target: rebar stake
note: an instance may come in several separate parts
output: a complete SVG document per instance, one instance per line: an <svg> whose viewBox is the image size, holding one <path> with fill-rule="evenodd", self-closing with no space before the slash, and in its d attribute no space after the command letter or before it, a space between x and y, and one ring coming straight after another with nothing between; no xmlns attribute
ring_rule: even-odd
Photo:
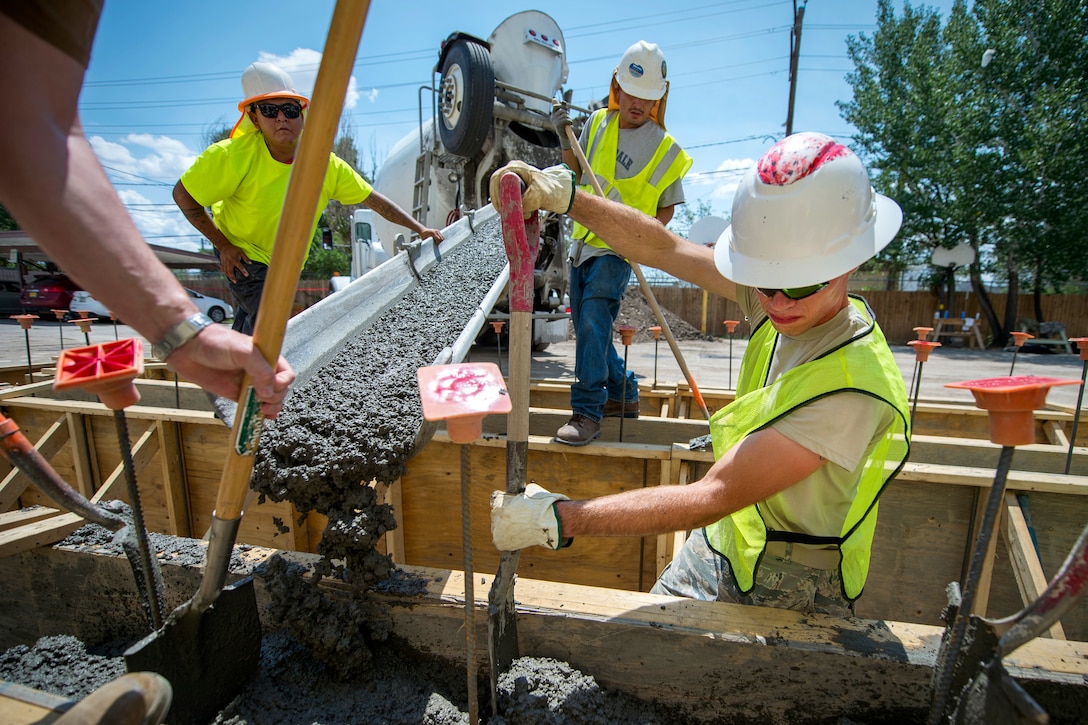
<svg viewBox="0 0 1088 725"><path fill-rule="evenodd" d="M1034 336L1028 333L1018 331L1010 333L1014 339L1015 346L1009 372L1009 376L1012 376L1019 350L1024 344L1025 340L1034 338Z"/></svg>
<svg viewBox="0 0 1088 725"><path fill-rule="evenodd" d="M1076 343L1082 363L1082 371L1081 382L1077 400L1067 454L1064 474L1070 474L1073 450L1078 430L1079 420L1084 393L1085 381L1088 376L1088 338L1071 338L1070 341Z"/></svg>
<svg viewBox="0 0 1088 725"><path fill-rule="evenodd" d="M624 364L623 383L621 387L620 419L618 439L621 443L623 439L624 420L626 417L626 396L628 361L628 351L636 330L635 326L623 325L618 327L625 350L624 355Z"/></svg>
<svg viewBox="0 0 1088 725"><path fill-rule="evenodd" d="M54 309L50 311L55 315L58 322L58 327L60 342L60 350L64 350L63 327L63 318L68 312L68 310L60 309Z"/></svg>
<svg viewBox="0 0 1088 725"><path fill-rule="evenodd" d="M914 425L915 413L918 398L920 394L921 378L923 364L928 360L929 353L936 347L941 346L941 343L929 341L921 339L909 341L908 344L914 348L916 357L914 372L911 385L911 390L912 404L910 421L912 430Z"/></svg>
<svg viewBox="0 0 1088 725"><path fill-rule="evenodd" d="M932 700L927 725L950 721L959 693L952 693L956 667L969 619L972 614L978 585L988 553L989 545L1001 507L1015 446L1033 444L1035 439L1033 411L1043 407L1050 387L1057 385L1077 384L1078 381L1045 377L1023 376L1019 377L995 378L945 384L950 388L962 388L972 391L977 407L989 411L990 441L1002 446L995 477L978 531L978 535L962 589L961 599L954 618L942 639L933 676Z"/></svg>
<svg viewBox="0 0 1088 725"><path fill-rule="evenodd" d="M476 662L476 642L474 578L471 545L470 496L471 464L468 444L481 436L483 418L490 413L509 413L512 409L511 400L498 367L489 363L463 363L419 368L417 374L424 418L429 421L445 420L450 440L460 445L465 625L469 722L473 725L479 724L478 688Z"/></svg>
<svg viewBox="0 0 1088 725"><path fill-rule="evenodd" d="M733 387L732 380L733 358L733 342L734 332L740 321L734 320L726 320L724 321L729 337L729 363L728 367L729 373L727 388L732 389Z"/></svg>
<svg viewBox="0 0 1088 725"><path fill-rule="evenodd" d="M649 329L653 336L655 341L654 364L653 386L656 390L657 384L658 349L661 331L661 326L651 326Z"/></svg>
<svg viewBox="0 0 1088 725"><path fill-rule="evenodd" d="M84 334L86 346L90 347L91 343L89 338L89 334L93 320L82 316L81 318L69 321L72 323L77 325Z"/></svg>
<svg viewBox="0 0 1088 725"><path fill-rule="evenodd" d="M28 384L34 382L33 369L31 358L31 349L29 339L29 333L34 319L39 319L38 315L30 314L19 314L9 316L19 321L19 323L24 332L27 360L28 378L27 380Z"/></svg>
<svg viewBox="0 0 1088 725"><path fill-rule="evenodd" d="M497 349L497 365L501 373L502 366L501 363L502 359L501 350L501 332L505 323L504 321L500 320L492 321L490 323L495 333Z"/></svg>

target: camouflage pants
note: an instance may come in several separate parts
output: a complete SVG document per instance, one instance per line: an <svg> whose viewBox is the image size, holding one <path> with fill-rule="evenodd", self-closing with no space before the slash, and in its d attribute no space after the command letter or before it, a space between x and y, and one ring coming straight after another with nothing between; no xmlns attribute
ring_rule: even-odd
<svg viewBox="0 0 1088 725"><path fill-rule="evenodd" d="M692 532L681 551L666 568L652 589L652 593L685 597L713 601L722 601L787 609L808 613L822 613L846 617L854 616L853 605L842 594L841 574L838 569L825 570L812 568L778 557L765 554L757 570L755 584L751 592L746 595L741 594L736 585L729 562L710 548L704 530L700 529Z"/></svg>

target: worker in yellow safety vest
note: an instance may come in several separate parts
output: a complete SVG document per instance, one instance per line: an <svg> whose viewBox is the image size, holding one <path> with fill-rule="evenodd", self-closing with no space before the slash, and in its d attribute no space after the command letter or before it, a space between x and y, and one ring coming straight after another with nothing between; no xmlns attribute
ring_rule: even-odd
<svg viewBox="0 0 1088 725"><path fill-rule="evenodd" d="M665 129L664 118L669 86L665 57L656 44L640 41L627 49L613 74L607 106L594 112L583 127L579 142L591 169L581 169L566 132L571 123L566 105L557 105L553 117L563 151L564 162L580 176L582 187L591 191L589 174L595 175L606 197L652 216L663 226L672 219L675 205L685 201L682 180L693 160ZM574 225L570 247L570 312L575 331L575 382L571 388L572 417L556 433L556 440L569 445L584 446L599 436L601 417L618 416L637 418L639 414L638 385L633 373L627 371L613 343L613 328L631 273L630 264L605 241L581 224Z"/></svg>
<svg viewBox="0 0 1088 725"><path fill-rule="evenodd" d="M636 487L618 494L575 502L532 483L523 495L492 494L492 533L496 547L505 550L537 545L559 548L578 536L626 535L643 536L687 530L692 534L651 590L658 593L850 616L866 581L880 495L901 467L909 452L909 416L905 384L884 337L864 299L848 294L848 275L892 241L903 219L898 205L873 190L866 170L856 155L824 134L798 133L776 143L746 174L734 198L731 223L713 249L686 241L635 210L575 190L572 172L561 166L541 171L515 161L495 174L514 170L527 182L523 207L568 213L634 262L646 262L737 302L754 329L740 368L735 401L714 414L709 422L716 460L703 479L686 486Z"/></svg>

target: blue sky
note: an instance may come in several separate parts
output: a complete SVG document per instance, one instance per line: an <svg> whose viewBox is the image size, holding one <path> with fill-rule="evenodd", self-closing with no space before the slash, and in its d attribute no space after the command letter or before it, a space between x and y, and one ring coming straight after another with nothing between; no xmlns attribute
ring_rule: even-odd
<svg viewBox="0 0 1088 725"><path fill-rule="evenodd" d="M741 0L608 3L567 0L525 6L491 1L372 0L343 113L354 130L364 172L380 163L398 140L417 129L419 86L429 86L441 41L456 30L486 39L505 18L521 10L540 10L552 17L563 31L574 105L584 106L606 94L611 73L626 47L640 38L660 44L667 57L671 87L666 121L670 131L695 159L685 185L690 204L707 201L718 214L729 210L736 179L784 130L788 98L789 29L793 18L793 0ZM242 70L254 60L273 60L289 71L304 94L311 90L335 4L330 0L298 0L149 2L145 0L107 0L81 99L81 115L87 134L141 230L152 243L196 249L200 238L173 207L169 190L202 148L207 129L235 122ZM806 5L793 130L820 130L848 143L852 128L842 118L834 102L851 98L844 77L852 68L846 52L846 37L874 31L876 0L813 0ZM952 1L929 3L947 13Z"/></svg>

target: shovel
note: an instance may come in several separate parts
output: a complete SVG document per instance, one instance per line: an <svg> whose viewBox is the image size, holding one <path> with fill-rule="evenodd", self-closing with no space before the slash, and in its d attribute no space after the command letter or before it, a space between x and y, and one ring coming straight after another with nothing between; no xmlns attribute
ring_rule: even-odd
<svg viewBox="0 0 1088 725"><path fill-rule="evenodd" d="M536 210L527 221L523 217L521 179L515 174L506 172L500 180L500 191L497 203L501 221L504 244L509 263L510 336L507 373L511 410L508 420L506 452L506 493L516 494L525 491L527 479L529 388L531 360L534 265L539 246L539 219ZM514 596L514 578L519 559L519 551L504 551L489 593L488 648L491 667L490 673L492 704L496 716L498 704L497 690L499 674L508 669L519 654Z"/></svg>
<svg viewBox="0 0 1088 725"><path fill-rule="evenodd" d="M1085 527L1058 573L1039 597L1018 613L1007 618L996 620L970 615L961 657L951 664L953 689L960 692L945 720L956 723L1047 723L1049 718L1046 713L1034 700L1006 671L1001 660L1021 645L1045 632L1083 599L1088 588L1088 527ZM950 605L959 606L958 595L950 593Z"/></svg>
<svg viewBox="0 0 1088 725"><path fill-rule="evenodd" d="M167 721L174 725L206 722L231 699L256 669L260 651L260 625L251 578L224 588L263 421L254 389L247 375L242 384L243 395L234 420L231 451L224 467L210 530L204 577L196 594L171 613L162 628L125 652L127 669L157 671L170 681L174 692L173 705ZM289 182L253 338L258 349L271 366L278 360L297 284L308 246L330 153L369 4L368 0L337 0L315 86L314 95Z"/></svg>

